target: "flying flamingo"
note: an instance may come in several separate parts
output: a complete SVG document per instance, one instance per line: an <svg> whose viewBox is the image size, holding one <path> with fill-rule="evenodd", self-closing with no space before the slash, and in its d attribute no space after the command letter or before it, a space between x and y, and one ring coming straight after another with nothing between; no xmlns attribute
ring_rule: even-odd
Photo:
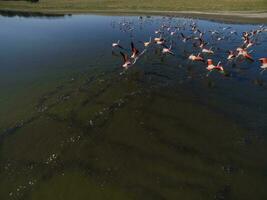
<svg viewBox="0 0 267 200"><path fill-rule="evenodd" d="M154 38L155 43L161 45L163 45L165 42L164 37L163 39L161 35L159 38Z"/></svg>
<svg viewBox="0 0 267 200"><path fill-rule="evenodd" d="M181 41L186 42L190 39L192 38L189 36L186 37L182 32L181 35L183 39L183 40Z"/></svg>
<svg viewBox="0 0 267 200"><path fill-rule="evenodd" d="M204 53L210 54L214 54L214 51L212 50L212 46L210 49L203 48L202 51Z"/></svg>
<svg viewBox="0 0 267 200"><path fill-rule="evenodd" d="M199 46L202 50L206 44L207 45L206 41L205 43L203 39L199 38L200 44Z"/></svg>
<svg viewBox="0 0 267 200"><path fill-rule="evenodd" d="M247 50L248 48L254 45L254 41L253 43L249 37L245 37L247 38L244 38L244 43L243 47L246 47Z"/></svg>
<svg viewBox="0 0 267 200"><path fill-rule="evenodd" d="M112 43L112 46L113 48L117 47L123 49L123 48L120 44L119 45L120 41L119 39L117 42Z"/></svg>
<svg viewBox="0 0 267 200"><path fill-rule="evenodd" d="M163 55L164 54L176 55L172 52L171 47L172 49L172 44L168 49L168 47L164 45L164 47L162 51Z"/></svg>
<svg viewBox="0 0 267 200"><path fill-rule="evenodd" d="M152 40L151 42L151 36L150 39L148 42L144 42L144 46L147 47L151 44Z"/></svg>
<svg viewBox="0 0 267 200"><path fill-rule="evenodd" d="M221 62L217 62L219 63L215 66L213 63L212 59L208 59L207 62L208 65L206 69L210 72L206 75L208 76L212 71L216 70L222 73L224 73L225 72L223 67L221 66Z"/></svg>
<svg viewBox="0 0 267 200"><path fill-rule="evenodd" d="M227 59L230 60L234 59L236 56L234 52L232 51L228 51L228 55Z"/></svg>
<svg viewBox="0 0 267 200"><path fill-rule="evenodd" d="M200 56L200 53L196 56L192 54L188 57L189 60L196 61L205 62L203 57Z"/></svg>
<svg viewBox="0 0 267 200"><path fill-rule="evenodd" d="M237 57L242 56L247 59L253 62L254 62L254 60L250 54L248 53L246 49L242 48L237 48L237 49L238 54Z"/></svg>

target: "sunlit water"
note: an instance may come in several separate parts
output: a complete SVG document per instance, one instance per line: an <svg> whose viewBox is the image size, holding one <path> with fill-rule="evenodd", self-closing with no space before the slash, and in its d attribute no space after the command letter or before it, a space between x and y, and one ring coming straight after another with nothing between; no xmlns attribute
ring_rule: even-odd
<svg viewBox="0 0 267 200"><path fill-rule="evenodd" d="M206 200L210 199L259 200L267 199L267 146L266 142L267 120L267 73L260 74L259 62L250 63L246 61L228 62L226 51L237 48L242 43L241 32L257 29L260 25L236 24L226 24L201 20L196 21L201 30L206 31L205 38L214 47L215 55L204 58L213 58L215 62L222 61L229 76L214 72L207 77L206 64L189 62L187 58L190 54L199 52L199 48L193 47L191 42L183 43L177 35L172 38L175 56L163 56L160 48L153 44L133 67L125 71L121 68L122 60L118 49L111 49L111 43L120 39L122 45L129 50L132 39L140 50L143 46L139 41L147 41L163 23L173 26L189 23L190 19L154 17L138 17L75 15L74 16L33 18L13 17L0 17L0 186L0 199L34 199L38 200L69 199L135 199L154 200L161 199ZM255 59L267 56L267 33L260 33L251 53ZM220 30L226 38L222 41L216 41L208 30ZM120 25L128 21L133 31L126 30ZM187 35L192 34L189 28L181 31ZM236 30L237 34L229 35L230 30ZM224 32L223 27L232 27Z"/></svg>

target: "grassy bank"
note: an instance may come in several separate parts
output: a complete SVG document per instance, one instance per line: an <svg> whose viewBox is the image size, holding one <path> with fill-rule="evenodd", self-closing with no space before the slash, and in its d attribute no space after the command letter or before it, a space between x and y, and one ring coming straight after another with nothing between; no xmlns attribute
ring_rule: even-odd
<svg viewBox="0 0 267 200"><path fill-rule="evenodd" d="M103 11L146 11L205 11L211 12L224 11L233 11L231 12L243 11L262 12L267 11L267 0L204 0L206 1L198 0L192 0L188 1L180 0L137 0L133 1L125 0L41 0L37 3L32 3L28 1L4 1L0 0L0 9L31 11L60 12L80 12Z"/></svg>

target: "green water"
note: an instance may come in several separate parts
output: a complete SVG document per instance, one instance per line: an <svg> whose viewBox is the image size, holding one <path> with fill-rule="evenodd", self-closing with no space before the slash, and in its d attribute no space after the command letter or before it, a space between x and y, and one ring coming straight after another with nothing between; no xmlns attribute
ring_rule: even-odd
<svg viewBox="0 0 267 200"><path fill-rule="evenodd" d="M85 50L76 55L75 50L69 52L65 57L48 60L40 66L49 66L36 68L36 63L29 59L30 66L16 72L19 62L6 71L1 69L7 80L2 82L1 108L0 163L0 199L61 200L78 199L114 200L139 199L151 200L172 199L197 200L217 199L244 200L248 199L263 200L267 198L266 188L267 184L266 159L267 148L264 122L267 109L265 81L262 88L248 80L234 80L234 78L214 77L198 79L196 73L178 68L179 64L172 58L156 66L150 63L141 63L134 68L123 73L118 63L121 59L109 57L111 39L107 36L108 43L99 45L100 50L93 53L90 50L95 43L88 44L90 54L86 55ZM67 25L78 29L92 23L89 18L99 18L100 28L98 37L102 37L102 26L110 23L110 17L76 16L64 19ZM64 40L78 36L68 34ZM86 34L81 31L79 36L86 38ZM152 60L157 58L146 57L143 59ZM54 22L47 20L46 25ZM189 73L191 77L183 78ZM115 17L111 20L121 20ZM7 64L12 61L4 60ZM78 21L80 24L72 25ZM75 43L70 45L75 48ZM43 20L37 19L38 23ZM22 80L17 82L12 80Z"/></svg>

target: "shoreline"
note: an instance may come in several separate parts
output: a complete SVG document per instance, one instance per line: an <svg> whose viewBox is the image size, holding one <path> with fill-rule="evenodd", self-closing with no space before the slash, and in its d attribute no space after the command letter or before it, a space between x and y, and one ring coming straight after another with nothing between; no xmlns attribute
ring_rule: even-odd
<svg viewBox="0 0 267 200"><path fill-rule="evenodd" d="M150 10L117 10L119 9L113 10L81 10L69 9L71 10L63 9L65 10L55 9L50 10L42 9L0 9L0 13L14 13L14 14L18 13L27 13L33 16L38 15L42 16L55 15L60 15L85 14L114 15L127 15L131 16L136 15L146 15L159 16L182 17L190 17L209 20L214 21L221 21L231 23L267 23L267 11L218 11L217 13L213 12L191 11L172 11Z"/></svg>

